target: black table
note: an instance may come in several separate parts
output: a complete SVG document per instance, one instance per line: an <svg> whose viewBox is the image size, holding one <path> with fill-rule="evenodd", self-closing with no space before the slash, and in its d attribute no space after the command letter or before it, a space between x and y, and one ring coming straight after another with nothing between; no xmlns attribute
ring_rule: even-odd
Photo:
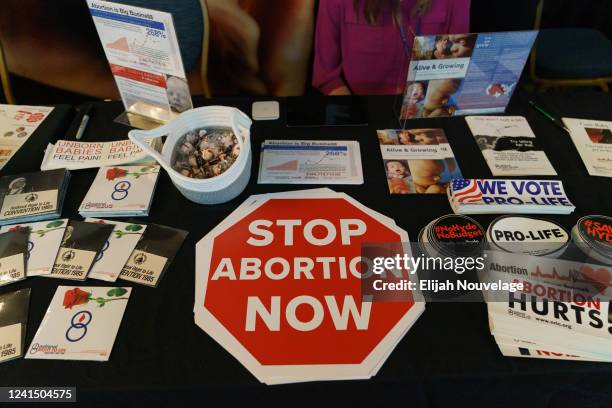
<svg viewBox="0 0 612 408"><path fill-rule="evenodd" d="M183 199L164 172L160 177L150 216L144 220L190 230L190 235L157 289L135 285L109 363L32 360L21 359L0 365L0 385L78 386L78 400L95 406L168 405L197 400L203 406L253 405L262 406L307 403L322 405L376 406L398 404L402 406L571 407L612 407L612 364L509 358L502 357L489 333L485 304L429 304L425 312L399 344L377 375L369 381L325 382L275 386L261 385L241 364L193 323L195 243L251 194L299 189L305 186L256 185L260 142L267 138L360 140L365 181L363 186L333 186L335 190L345 192L370 207L391 217L415 239L420 229L432 219L451 211L445 196L389 196L375 129L398 127L391 97L365 97L370 125L366 127L334 128L285 128L281 99L281 121L255 122L252 128L254 152L251 182L241 195L229 203L213 206L201 206ZM596 213L611 214L612 184L608 178L589 177L568 135L553 126L528 106L526 95L517 92L507 113L526 116L564 183L567 193L577 208L573 215L549 217L569 229L581 215ZM444 127L465 177L491 177L488 168L462 117L413 121L411 127ZM579 90L575 91L553 91L538 98L558 115L612 120L612 97L607 94ZM1 289L2 294L25 286L33 289L26 345L30 343L58 284L73 284L44 278L32 278ZM84 138L85 142L127 138L128 128L112 121L122 110L121 103L99 102ZM77 210L97 171L93 170L73 171L63 216L80 220ZM233 105L250 114L251 98L211 100L205 103ZM20 164L19 171L36 170L41 161L31 160L28 165ZM477 219L486 227L494 217L478 215ZM50 141L65 137L59 132L47 135ZM23 155L39 157L40 153L27 148ZM87 280L87 286L106 286L102 282Z"/></svg>

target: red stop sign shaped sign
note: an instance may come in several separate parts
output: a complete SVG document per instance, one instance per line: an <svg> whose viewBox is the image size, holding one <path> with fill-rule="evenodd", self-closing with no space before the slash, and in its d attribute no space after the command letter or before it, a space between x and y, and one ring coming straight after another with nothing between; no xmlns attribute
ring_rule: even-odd
<svg viewBox="0 0 612 408"><path fill-rule="evenodd" d="M362 243L387 243L407 241L406 233L385 218L347 197L330 198L271 198L239 211L201 241L196 248L199 285L195 308L197 323L244 364L260 380L268 383L325 378L366 378L374 374L400 338L423 310L423 306L413 302L362 302L360 266Z"/></svg>

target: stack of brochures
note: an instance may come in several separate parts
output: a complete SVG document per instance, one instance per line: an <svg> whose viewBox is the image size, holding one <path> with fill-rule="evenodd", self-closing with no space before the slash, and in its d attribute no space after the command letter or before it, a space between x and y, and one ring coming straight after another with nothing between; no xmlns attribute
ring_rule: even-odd
<svg viewBox="0 0 612 408"><path fill-rule="evenodd" d="M159 173L160 165L144 165L142 166L113 166L100 168L96 177L79 208L79 213L84 217L119 217L148 216Z"/></svg>
<svg viewBox="0 0 612 408"><path fill-rule="evenodd" d="M511 180L481 179L455 179L449 185L447 191L449 202L453 211L457 214L469 215L474 214L505 214L509 213L522 214L571 214L576 208L570 201L565 193L562 182L558 180L521 180L517 179Z"/></svg>
<svg viewBox="0 0 612 408"><path fill-rule="evenodd" d="M69 182L70 174L66 169L53 170L5 176L0 178L0 225L39 221L58 218L61 214L65 196Z"/></svg>
<svg viewBox="0 0 612 408"><path fill-rule="evenodd" d="M488 275L491 282L507 281L523 285L514 291L484 292L487 302L490 330L503 356L612 362L612 330L610 296L612 292L610 284L598 275L601 265L588 264L545 257L513 254L501 262L491 260Z"/></svg>
<svg viewBox="0 0 612 408"><path fill-rule="evenodd" d="M572 140L590 176L612 177L612 160L610 159L612 154L612 121L606 121L583 119L563 118L563 122L566 126Z"/></svg>

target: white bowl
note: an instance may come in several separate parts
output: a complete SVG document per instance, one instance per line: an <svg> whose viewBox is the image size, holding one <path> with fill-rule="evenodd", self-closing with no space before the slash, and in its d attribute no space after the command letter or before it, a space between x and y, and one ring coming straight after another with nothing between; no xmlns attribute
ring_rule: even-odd
<svg viewBox="0 0 612 408"><path fill-rule="evenodd" d="M160 127L148 131L138 130L131 130L128 134L129 138L157 161L168 173L174 185L187 199L200 204L214 204L226 202L234 198L242 192L249 182L252 158L250 138L250 127L252 122L248 116L236 108L220 106L208 106L190 110L181 114L170 122ZM224 172L217 176L206 179L196 179L185 176L172 168L171 159L177 143L187 132L197 129L209 127L227 127L232 129L238 141L240 148L240 154L234 163ZM167 135L161 154L148 145L145 140L154 138Z"/></svg>

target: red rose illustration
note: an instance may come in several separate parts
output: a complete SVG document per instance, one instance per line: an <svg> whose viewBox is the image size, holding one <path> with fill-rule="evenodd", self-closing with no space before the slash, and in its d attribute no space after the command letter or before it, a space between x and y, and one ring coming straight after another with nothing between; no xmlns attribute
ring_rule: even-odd
<svg viewBox="0 0 612 408"><path fill-rule="evenodd" d="M113 167L115 168L108 169L106 175L106 180L111 181L115 179L120 177L124 177L127 173L127 170L119 168Z"/></svg>
<svg viewBox="0 0 612 408"><path fill-rule="evenodd" d="M78 288L74 288L74 289L66 291L64 297L63 306L68 309L72 309L72 307L78 305L85 304L89 301L90 293L84 291Z"/></svg>
<svg viewBox="0 0 612 408"><path fill-rule="evenodd" d="M8 232L16 232L20 231L23 227L18 225L16 226L15 226L9 229Z"/></svg>

